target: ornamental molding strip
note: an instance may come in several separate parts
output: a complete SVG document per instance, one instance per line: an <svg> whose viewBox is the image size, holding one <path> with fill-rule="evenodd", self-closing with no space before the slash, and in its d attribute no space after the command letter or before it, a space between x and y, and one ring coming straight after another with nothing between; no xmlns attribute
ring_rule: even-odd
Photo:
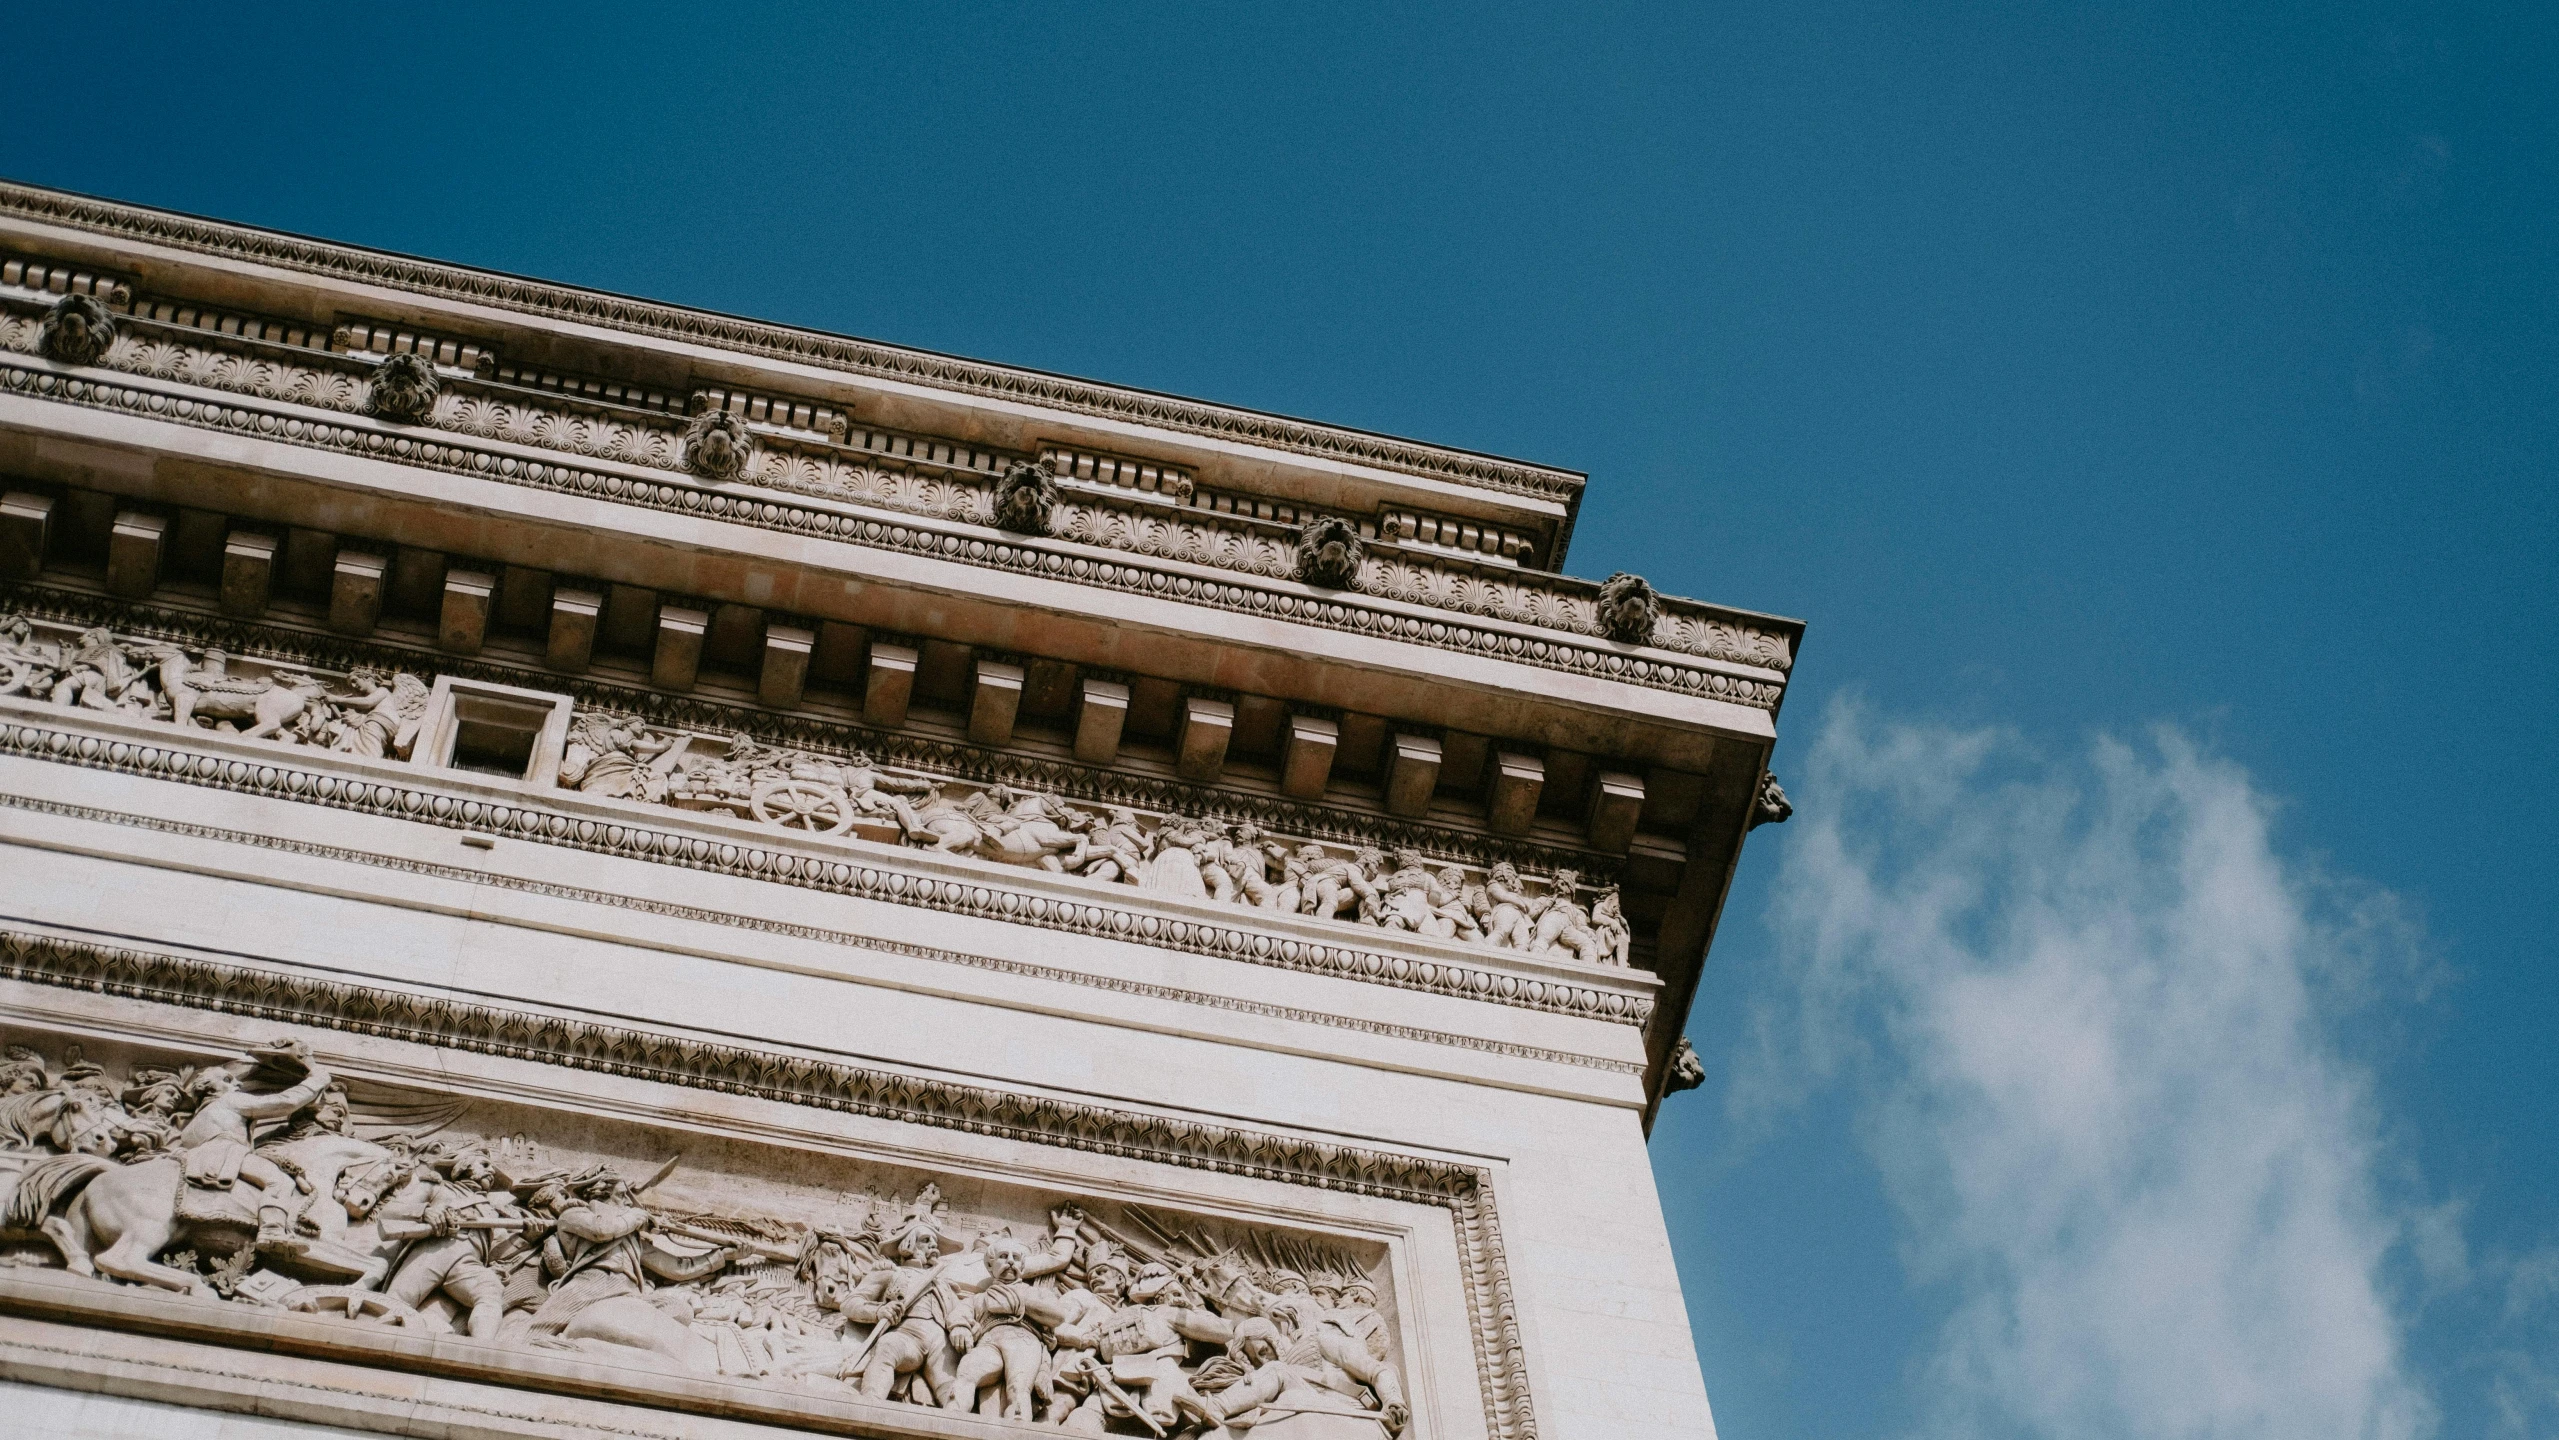
<svg viewBox="0 0 2559 1440"><path fill-rule="evenodd" d="M539 1366L506 1363L513 1305L462 1280L421 1290L415 1303L388 1295L362 1238L368 1228L412 1213L541 1217L594 1206L582 1228L637 1205L672 1164L643 1184L607 1165L576 1165L600 1140L592 1121L568 1130L528 1094L494 1102L465 1086L457 1094L333 1075L305 1038L285 1035L230 1066L133 1066L122 1076L69 1050L58 1074L42 1050L11 1049L11 1094L35 1097L21 1118L42 1132L33 1166L11 1179L42 1188L9 1201L10 1240L24 1245L28 1216L70 1194L54 1176L67 1165L92 1189L113 1184L148 1199L142 1166L176 1167L195 1133L188 1112L240 1098L261 1113L290 1109L294 1127L260 1141L259 1153L291 1160L243 1161L238 1188L217 1193L240 1212L161 1197L160 1225L203 1237L204 1258L155 1244L139 1263L81 1244L72 1248L123 1280L197 1292L195 1338L266 1349L254 1328L221 1337L221 1316L279 1310L335 1319L350 1340L369 1331L348 1321L389 1322L469 1369L478 1344L506 1342L480 1359L481 1377L533 1388L563 1388ZM0 980L559 1067L951 1132L1428 1206L1448 1213L1486 1431L1505 1440L1534 1440L1537 1428L1490 1171L1467 1163L1044 1095L1030 1095L857 1063L845 1057L738 1043L734 1037L642 1029L571 1011L492 1006L458 993L399 989L316 975L252 956L219 959L0 922ZM637 1367L678 1381L685 1374L764 1376L778 1369L778 1347L795 1345L862 1377L861 1395L882 1402L911 1393L890 1348L827 1339L823 1327L713 1344L748 1319L747 1297L823 1319L834 1310L885 1335L900 1316L901 1270L960 1250L952 1231L975 1229L979 1239L935 1270L972 1299L941 1315L955 1331L1003 1321L1005 1247L1020 1256L1016 1277L1045 1261L1110 1304L1145 1304L1157 1270L1208 1312L1280 1316L1292 1303L1283 1276L1331 1275L1344 1304L1398 1298L1376 1273L1383 1246L1236 1229L1234 1221L1201 1224L1103 1195L1057 1200L1052 1178L967 1186L976 1220L954 1214L938 1183L924 1183L902 1202L872 1195L849 1224L767 1211L789 1191L725 1167L703 1183L729 1203L710 1213L656 1213L652 1234L675 1233L691 1248L636 1241L660 1283L701 1288L688 1327L642 1300L636 1275L623 1295L651 1313L620 1332L624 1366L654 1323L666 1335L638 1350ZM1351 1367L1371 1394L1368 1407L1403 1405L1393 1329L1385 1326L1354 1350L1326 1355ZM1024 1241L996 1228L1003 1212L1025 1210L1045 1191L1051 1235ZM46 1243L89 1240L100 1200L87 1191ZM1248 1386L1206 1402L1224 1415L1285 1402L1286 1390L1259 1396ZM640 1402L699 1409L699 1391L641 1385ZM480 1138L447 1129L477 1106L495 1104L500 1122ZM417 1368L422 1345L410 1344L403 1359L350 1343L346 1359ZM174 1054L173 1037L196 1032L177 1020L150 1027L169 1040L136 1042L149 1054ZM118 1306L119 1291L99 1289L90 1311L150 1311L174 1299ZM892 1173L928 1174L930 1146L906 1146ZM38 1287L11 1285L0 1307L42 1306ZM266 1210L308 1209L299 1231L270 1225ZM437 1318L458 1335L466 1321L472 1346L431 1340ZM743 1283L712 1284L744 1256ZM1112 1300L1103 1271L1116 1270L1127 1299ZM1045 1322L1060 1330L1095 1321L1071 1315ZM874 1424L895 1425L899 1410L874 1411ZM482 1266L507 1263L497 1250L481 1250ZM230 1075L230 1087L199 1083L209 1073ZM121 1223L148 1226L152 1216L138 1210ZM311 1178L306 1202L289 1175ZM642 1134L650 1122L635 1117L621 1128ZM350 1198L358 1190L369 1194L360 1217ZM782 1155L789 1147L767 1143L756 1155ZM326 1348L328 1330L307 1332ZM547 1300L529 1322L542 1326Z"/></svg>
<svg viewBox="0 0 2559 1440"><path fill-rule="evenodd" d="M21 358L0 363L0 392L585 498L843 542L1388 639L1719 701L1774 713L1783 699L1784 675L1773 668L1733 661L1686 661L1572 641L1498 621L1467 625L1351 594L1277 582L1253 585L1160 564L1098 559L961 521L862 514L852 502L801 505L711 490L688 480L663 480L541 460L409 433L351 415L304 416L282 409L215 400L122 380L91 379ZM1728 645L1792 664L1784 637L1735 628Z"/></svg>
<svg viewBox="0 0 2559 1440"><path fill-rule="evenodd" d="M185 732L142 740L61 728L53 715L14 700L0 699L0 754L128 774L834 893L892 904L957 914L1638 1027L1649 1025L1657 1001L1653 994L1587 986L1401 953L1309 940L1014 887L996 867L963 860L948 863L991 873L942 876L884 862L900 852L844 849L849 859L801 852L784 836L706 820L681 829L609 818L620 802L596 805L608 818L538 803L543 791L517 789L503 802L431 787L402 767L398 781L368 777L353 757L329 756L352 774L333 773L317 755L303 765L295 751L244 757L181 744ZM113 729L101 715L92 724Z"/></svg>
<svg viewBox="0 0 2559 1440"><path fill-rule="evenodd" d="M15 184L0 183L0 211L24 220L371 285L840 371L844 373L1007 402L1016 402L1468 484L1572 505L1587 478L1581 474L1315 423L874 342L797 329L270 232Z"/></svg>

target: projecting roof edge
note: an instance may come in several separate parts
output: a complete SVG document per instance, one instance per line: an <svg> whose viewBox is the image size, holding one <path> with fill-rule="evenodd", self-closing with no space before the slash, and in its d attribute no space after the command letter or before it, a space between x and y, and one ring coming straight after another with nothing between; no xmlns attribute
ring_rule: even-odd
<svg viewBox="0 0 2559 1440"><path fill-rule="evenodd" d="M1576 510L1586 473L1255 410L732 315L41 187L0 179L0 212L30 221L554 319L839 370L848 374L1240 442L1556 502Z"/></svg>

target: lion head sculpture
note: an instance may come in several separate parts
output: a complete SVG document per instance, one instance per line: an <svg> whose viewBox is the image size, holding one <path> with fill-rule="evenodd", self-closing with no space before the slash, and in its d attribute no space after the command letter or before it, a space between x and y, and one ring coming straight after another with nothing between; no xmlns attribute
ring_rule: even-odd
<svg viewBox="0 0 2559 1440"><path fill-rule="evenodd" d="M719 482L735 479L745 468L751 442L744 420L724 409L712 408L692 417L684 435L683 460L687 469L704 478Z"/></svg>
<svg viewBox="0 0 2559 1440"><path fill-rule="evenodd" d="M1772 773L1764 773L1747 828L1754 829L1765 823L1783 823L1791 816L1792 807L1785 793Z"/></svg>
<svg viewBox="0 0 2559 1440"><path fill-rule="evenodd" d="M1643 578L1628 572L1616 572L1602 583L1596 606L1596 620L1601 633L1621 643L1641 644L1650 642L1661 611L1659 596Z"/></svg>
<svg viewBox="0 0 2559 1440"><path fill-rule="evenodd" d="M432 364L415 352L401 352L388 355L375 370L364 408L366 413L397 423L415 423L425 420L434 408L441 382Z"/></svg>
<svg viewBox="0 0 2559 1440"><path fill-rule="evenodd" d="M67 294L55 303L41 329L38 343L43 354L59 362L72 365L92 365L106 353L116 337L113 319L100 301L87 295Z"/></svg>
<svg viewBox="0 0 2559 1440"><path fill-rule="evenodd" d="M1364 546L1357 527L1347 519L1325 515L1309 516L1300 527L1296 543L1295 578L1310 585L1338 589L1356 588L1364 556Z"/></svg>
<svg viewBox="0 0 2559 1440"><path fill-rule="evenodd" d="M995 487L992 504L993 523L1004 530L1027 535L1049 535L1052 516L1058 493L1057 476L1045 460L1013 463Z"/></svg>
<svg viewBox="0 0 2559 1440"><path fill-rule="evenodd" d="M1683 1035L1669 1058L1665 1083L1665 1093L1676 1093L1697 1088L1705 1079L1704 1065L1689 1038Z"/></svg>

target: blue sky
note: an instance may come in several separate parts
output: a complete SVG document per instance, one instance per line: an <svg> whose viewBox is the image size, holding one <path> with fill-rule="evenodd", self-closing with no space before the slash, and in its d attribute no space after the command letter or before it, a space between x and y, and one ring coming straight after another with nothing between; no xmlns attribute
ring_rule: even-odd
<svg viewBox="0 0 2559 1440"><path fill-rule="evenodd" d="M2448 5L1572 8L1013 9L271 8L252 21L100 4L19 21L0 173L111 196L1558 462L1593 473L1574 569L1637 569L1667 589L1808 619L1778 762L1800 814L1753 839L1692 1024L1710 1082L1667 1107L1654 1147L1717 1420L1728 1436L2559 1434L2559 1046L2553 931L2553 554L2559 554L2559 10Z"/></svg>

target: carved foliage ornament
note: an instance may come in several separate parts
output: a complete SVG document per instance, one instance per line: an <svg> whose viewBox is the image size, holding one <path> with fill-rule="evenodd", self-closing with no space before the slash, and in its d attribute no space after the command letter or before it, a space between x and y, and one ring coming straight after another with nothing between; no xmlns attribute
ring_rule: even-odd
<svg viewBox="0 0 2559 1440"><path fill-rule="evenodd" d="M1628 572L1615 572L1602 584L1595 609L1598 629L1609 638L1625 644L1649 644L1663 612L1659 595L1643 578Z"/></svg>
<svg viewBox="0 0 2559 1440"><path fill-rule="evenodd" d="M992 519L997 527L1019 534L1043 536L1052 533L1052 516L1059 492L1055 474L1047 460L1015 462L996 485L992 500Z"/></svg>
<svg viewBox="0 0 2559 1440"><path fill-rule="evenodd" d="M1333 589L1356 589L1365 550L1359 531L1352 522L1336 516L1316 515L1308 517L1300 527L1296 545L1295 578L1306 584Z"/></svg>
<svg viewBox="0 0 2559 1440"><path fill-rule="evenodd" d="M387 356L375 370L364 406L365 413L397 423L412 424L426 420L434 409L441 382L432 364L415 352L400 352Z"/></svg>
<svg viewBox="0 0 2559 1440"><path fill-rule="evenodd" d="M695 415L684 430L683 459L686 468L695 474L713 481L733 481L744 471L751 448L751 438L744 420L730 411L714 408Z"/></svg>
<svg viewBox="0 0 2559 1440"><path fill-rule="evenodd" d="M94 365L107 351L115 339L115 325L109 313L98 300L83 294L67 294L55 303L40 332L39 349L48 357L67 365Z"/></svg>

